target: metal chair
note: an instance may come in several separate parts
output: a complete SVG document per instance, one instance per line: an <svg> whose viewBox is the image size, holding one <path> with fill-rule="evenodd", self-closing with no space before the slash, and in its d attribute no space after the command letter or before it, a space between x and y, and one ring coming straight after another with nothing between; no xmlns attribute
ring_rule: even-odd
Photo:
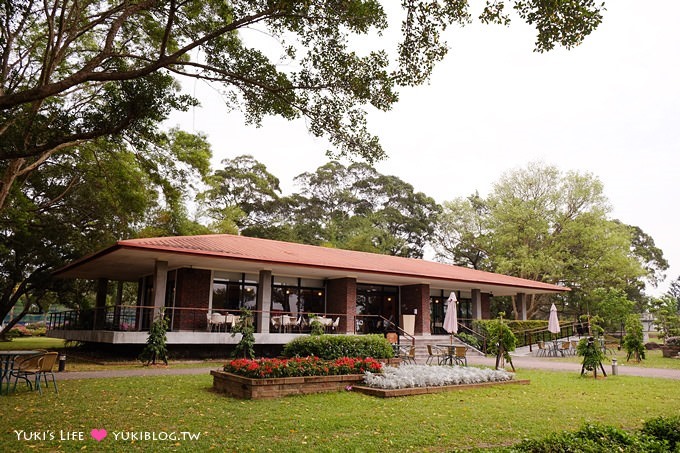
<svg viewBox="0 0 680 453"><path fill-rule="evenodd" d="M15 391L19 379L23 379L32 391L33 387L29 377L36 377L40 370L41 362L45 354L43 353L39 354L32 355L25 357L21 357L15 360L13 369L10 372L10 376L8 382L8 388L12 375L15 379L13 388Z"/></svg>
<svg viewBox="0 0 680 453"><path fill-rule="evenodd" d="M47 374L51 376L54 389L57 394L58 390L54 374L52 370L57 360L58 356L58 352L49 352L44 354L40 363L40 368L36 376L36 385L41 395L42 394L41 383L41 378L44 379L45 385L47 389L49 386L47 378Z"/></svg>
<svg viewBox="0 0 680 453"><path fill-rule="evenodd" d="M442 361L447 357L447 354L439 347L428 344L427 347L428 353L428 357L425 364L431 364L432 360L436 358L438 363L436 364L441 365Z"/></svg>
<svg viewBox="0 0 680 453"><path fill-rule="evenodd" d="M456 364L467 367L467 362L466 353L468 348L464 346L455 346L453 359Z"/></svg>
<svg viewBox="0 0 680 453"><path fill-rule="evenodd" d="M416 347L414 346L410 346L407 352L403 349L399 356L402 361L406 363L416 364L415 353Z"/></svg>

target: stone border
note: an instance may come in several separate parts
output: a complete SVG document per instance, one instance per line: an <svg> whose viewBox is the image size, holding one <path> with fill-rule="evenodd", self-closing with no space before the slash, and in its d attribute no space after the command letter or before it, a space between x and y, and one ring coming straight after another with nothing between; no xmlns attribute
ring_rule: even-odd
<svg viewBox="0 0 680 453"><path fill-rule="evenodd" d="M353 386L352 391L356 391L365 394L378 397L385 398L408 396L437 393L448 391L466 389L471 389L494 386L511 384L524 385L530 384L530 380L512 380L508 381L487 382L483 383L425 387L416 387L400 389L383 389L357 385Z"/></svg>

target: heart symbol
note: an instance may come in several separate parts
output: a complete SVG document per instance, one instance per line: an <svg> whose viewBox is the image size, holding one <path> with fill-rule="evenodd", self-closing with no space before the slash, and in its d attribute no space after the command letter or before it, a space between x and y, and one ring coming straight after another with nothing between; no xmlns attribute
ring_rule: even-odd
<svg viewBox="0 0 680 453"><path fill-rule="evenodd" d="M99 442L101 442L107 435L108 434L106 429L92 429L90 434L92 435L90 436Z"/></svg>

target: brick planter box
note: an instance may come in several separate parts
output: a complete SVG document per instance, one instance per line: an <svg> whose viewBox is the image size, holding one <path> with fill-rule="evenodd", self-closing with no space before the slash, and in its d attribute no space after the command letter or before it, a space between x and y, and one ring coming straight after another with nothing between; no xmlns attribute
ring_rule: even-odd
<svg viewBox="0 0 680 453"><path fill-rule="evenodd" d="M257 399L278 398L283 396L336 391L344 390L348 386L363 382L363 374L324 376L314 376L264 379L253 379L214 369L211 373L213 377L213 389L218 392L227 394L236 398L245 399Z"/></svg>
<svg viewBox="0 0 680 453"><path fill-rule="evenodd" d="M668 358L673 358L677 357L680 352L680 346L664 346L660 349L662 349L662 353L663 357Z"/></svg>

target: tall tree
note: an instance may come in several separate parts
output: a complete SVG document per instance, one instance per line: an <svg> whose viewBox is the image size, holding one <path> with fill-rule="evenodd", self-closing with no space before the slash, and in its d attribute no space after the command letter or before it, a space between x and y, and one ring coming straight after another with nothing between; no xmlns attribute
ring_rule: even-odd
<svg viewBox="0 0 680 453"><path fill-rule="evenodd" d="M494 186L492 193L483 201L477 196L444 204L445 210L435 246L440 258L514 276L568 286L573 290L561 301L566 310L575 316L586 313L593 291L599 288L623 291L629 296L637 294L647 281L653 284L656 280L656 275L667 267L660 250L653 246L653 241L638 228L628 226L608 218L610 210L601 182L592 175L573 172L562 173L555 167L534 163L525 168L506 173ZM531 297L527 312L530 317L536 314L546 306L545 298ZM514 306L515 315L520 311Z"/></svg>
<svg viewBox="0 0 680 453"><path fill-rule="evenodd" d="M222 161L223 168L215 171L209 179L209 189L200 194L200 199L206 208L208 217L213 220L213 229L222 232L236 232L259 225L263 224L270 220L271 213L279 199L280 190L278 178L269 172L264 164L260 163L250 155L243 155L230 159L226 159Z"/></svg>
<svg viewBox="0 0 680 453"><path fill-rule="evenodd" d="M383 156L382 147L366 127L366 106L387 111L397 100L398 87L424 83L448 49L441 32L449 25L469 22L468 0L406 0L401 2L402 26L394 60L385 49L355 50L369 41L357 37L378 36L389 27L386 13L378 0L311 1L193 0L81 0L6 0L0 3L0 192L0 210L4 207L12 185L51 156L91 140L124 134L131 137L162 119L171 108L186 108L192 100L176 95L173 76L193 77L221 84L230 107L243 109L248 123L259 125L264 116L277 115L287 119L305 117L311 134L327 137L339 154L352 154L373 160ZM591 0L559 1L513 1L518 16L537 29L536 51L550 50L556 43L569 48L578 44L601 23L603 6ZM479 18L484 22L509 23L503 0L498 0L486 5ZM242 31L255 28L279 42L283 55L268 55L261 40L243 38Z"/></svg>
<svg viewBox="0 0 680 453"><path fill-rule="evenodd" d="M181 205L186 191L194 179L200 178L207 168L211 152L203 139L176 130L165 134L156 134L147 141L142 151L125 143L101 140L80 145L77 150L54 155L44 162L40 171L32 173L23 178L21 186L14 186L5 209L0 212L0 319L4 317L18 302L23 301L24 312L13 319L15 323L32 306L45 310L54 297L69 296L64 302L72 304L85 300L78 293L88 287L75 287L70 283L53 281L50 274L58 267L110 244L118 239L134 236L148 225L147 215L152 210Z"/></svg>

